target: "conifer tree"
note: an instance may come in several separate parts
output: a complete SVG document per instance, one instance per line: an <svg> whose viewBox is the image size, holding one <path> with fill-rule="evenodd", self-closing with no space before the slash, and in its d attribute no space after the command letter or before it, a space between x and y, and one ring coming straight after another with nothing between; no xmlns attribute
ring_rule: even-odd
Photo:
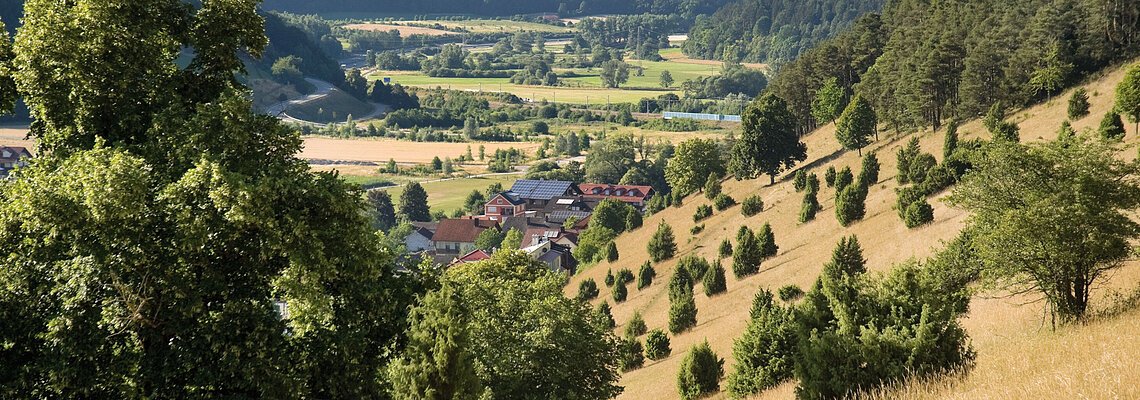
<svg viewBox="0 0 1140 400"><path fill-rule="evenodd" d="M674 236L671 227L663 221L659 225L657 230L647 245L648 252L652 261L657 262L669 259L673 257L677 249Z"/></svg>
<svg viewBox="0 0 1140 400"><path fill-rule="evenodd" d="M1077 120L1089 114L1089 110L1090 106L1089 99L1087 92L1084 88L1077 88L1072 94L1068 103L1067 115L1068 114L1068 119Z"/></svg>
<svg viewBox="0 0 1140 400"><path fill-rule="evenodd" d="M705 184L703 188L705 197L711 200L715 198L721 194L721 190L722 188L719 177L715 174L710 174L707 179Z"/></svg>
<svg viewBox="0 0 1140 400"><path fill-rule="evenodd" d="M1134 132L1140 128L1140 62L1130 67L1124 78L1118 85L1116 89L1115 110L1121 114L1127 116L1130 121L1134 123Z"/></svg>
<svg viewBox="0 0 1140 400"><path fill-rule="evenodd" d="M778 247L775 242L774 234L770 224L766 222L756 234L756 238L760 248L760 256L763 258L769 258L775 256L778 251Z"/></svg>
<svg viewBox="0 0 1140 400"><path fill-rule="evenodd" d="M696 325L697 310L693 293L693 289L691 285L687 285L677 290L676 293L670 291L670 305L668 325L669 331L675 334L682 332Z"/></svg>
<svg viewBox="0 0 1140 400"><path fill-rule="evenodd" d="M738 241L733 256L733 269L734 275L738 279L758 272L763 258L761 247L752 231L748 230Z"/></svg>
<svg viewBox="0 0 1140 400"><path fill-rule="evenodd" d="M428 205L428 196L426 192L418 182L412 181L407 184L400 196L399 214L407 217L410 221L427 222L432 220L430 209Z"/></svg>
<svg viewBox="0 0 1140 400"><path fill-rule="evenodd" d="M655 278L656 274L655 270L649 261L646 261L641 267L638 276L638 283L637 288L640 290L650 286Z"/></svg>
<svg viewBox="0 0 1140 400"><path fill-rule="evenodd" d="M733 251L733 247L730 240L728 238L724 238L720 244L718 250L718 258L725 258L731 256Z"/></svg>
<svg viewBox="0 0 1140 400"><path fill-rule="evenodd" d="M724 374L723 364L724 360L718 357L711 349L706 341L701 344L694 346L682 361L678 377L678 388L680 396L683 400L692 400L719 390L719 382Z"/></svg>
<svg viewBox="0 0 1140 400"><path fill-rule="evenodd" d="M954 153L957 150L959 137L958 134L958 123L957 119L951 119L948 123L946 127L943 149L944 160L950 158Z"/></svg>
<svg viewBox="0 0 1140 400"><path fill-rule="evenodd" d="M654 329L647 334L646 341L646 357L652 360L659 360L668 357L671 353L670 341L666 333L660 329Z"/></svg>
<svg viewBox="0 0 1140 400"><path fill-rule="evenodd" d="M483 387L475 373L473 358L469 351L468 334L461 306L453 289L446 287L423 296L421 304L412 310L409 317L408 342L400 357L389 366L388 375L391 381L393 399L440 399L473 398L483 391Z"/></svg>
<svg viewBox="0 0 1140 400"><path fill-rule="evenodd" d="M615 242L611 241L608 245L606 253L606 258L608 262L613 262L619 260L619 254Z"/></svg>
<svg viewBox="0 0 1140 400"><path fill-rule="evenodd" d="M626 337L637 337L646 333L647 327L643 318L641 315L640 311L635 311L626 325L624 333Z"/></svg>
<svg viewBox="0 0 1140 400"><path fill-rule="evenodd" d="M796 344L795 327L792 314L775 303L772 293L763 288L755 297L751 314L751 319L743 335L734 342L733 353L736 363L733 372L728 376L727 389L734 397L744 397L758 393L791 378L794 371L794 357L796 353Z"/></svg>
<svg viewBox="0 0 1140 400"><path fill-rule="evenodd" d="M862 164L860 173L858 179L861 182L865 185L872 185L878 182L879 176L880 164L875 153L871 152L862 159Z"/></svg>
<svg viewBox="0 0 1140 400"><path fill-rule="evenodd" d="M621 303L625 301L627 297L628 291L626 287L626 283L622 282L616 282L612 290L612 297L615 303Z"/></svg>
<svg viewBox="0 0 1140 400"><path fill-rule="evenodd" d="M1119 114L1109 111L1101 121L1098 131L1103 138L1117 140L1123 138L1126 134L1123 122Z"/></svg>
<svg viewBox="0 0 1140 400"><path fill-rule="evenodd" d="M833 77L825 81L822 87L817 90L811 104L811 112L816 121L821 124L826 124L835 120L844 110L843 102L845 95L843 89L839 87L837 79Z"/></svg>
<svg viewBox="0 0 1140 400"><path fill-rule="evenodd" d="M716 260L711 267L706 270L702 282L706 296L712 297L711 296L724 292L726 289L726 285L725 270L721 264L720 260Z"/></svg>

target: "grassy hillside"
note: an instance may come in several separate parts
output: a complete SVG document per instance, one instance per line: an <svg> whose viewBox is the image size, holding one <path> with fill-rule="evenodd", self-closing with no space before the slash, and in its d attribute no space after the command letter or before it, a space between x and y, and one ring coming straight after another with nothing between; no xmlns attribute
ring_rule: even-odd
<svg viewBox="0 0 1140 400"><path fill-rule="evenodd" d="M790 178L766 187L767 179L725 182L724 191L738 200L758 193L766 203L764 213L744 219L738 206L716 214L703 222L706 230L691 238L688 233L695 207L710 202L702 197L689 197L681 208L670 208L645 220L644 226L615 240L622 260L592 267L575 276L565 290L568 295L576 294L578 282L589 277L601 283L608 269L629 268L633 270L648 257L645 246L659 221L671 224L678 237L678 257L656 265L658 280L646 290L630 289L628 301L614 306L608 288L603 287L599 298L611 302L618 333L636 309L640 311L650 329L666 327L669 303L665 285L681 255L693 254L712 259L722 238L733 237L741 223L756 229L770 221L780 253L762 264L760 273L740 280L728 276L728 291L711 299L697 293L698 326L672 338L672 356L623 375L621 383L626 389L620 399L676 398L676 375L680 361L689 347L707 339L715 352L726 360L726 371L732 370L732 343L746 328L751 301L758 288L776 289L790 283L805 289L816 279L839 237L854 234L860 238L870 271L883 271L909 258L930 256L963 228L967 215L937 200L932 198L936 221L919 229L907 230L894 210L897 166L895 152L911 137L886 134L864 151L877 151L882 165L879 182L869 188L866 219L843 229L834 217L834 189L822 187L819 198L822 208L815 221L801 225L796 222L802 196L794 192ZM1040 302L1020 306L1031 298L1006 298L1002 292L981 292L971 304L971 311L963 322L978 353L976 371L962 377L903 388L887 397L1033 398L1055 393L1059 398L1092 397L1136 398L1134 383L1140 378L1134 342L1140 331L1140 314L1133 313L1111 320L1049 332ZM1068 91L1046 103L1017 113L1009 119L1021 125L1021 139L1026 142L1052 139L1064 118ZM828 166L849 166L858 173L860 160L854 152L842 152L834 137L834 125L826 126L805 137L809 159L801 166L821 176ZM1113 88L1123 78L1123 70L1110 70L1105 76L1084 86L1090 94L1091 115L1072 123L1077 130L1094 129L1111 105ZM1131 262L1113 276L1109 286L1095 293L1103 297L1114 289L1131 290L1140 278L1139 263ZM941 158L943 136L943 132L918 132L923 150ZM959 130L964 138L989 136L979 121L970 121ZM758 398L790 398L795 384L789 383L761 394ZM1136 143L1138 135L1129 124L1127 142ZM723 391L714 398L728 397Z"/></svg>

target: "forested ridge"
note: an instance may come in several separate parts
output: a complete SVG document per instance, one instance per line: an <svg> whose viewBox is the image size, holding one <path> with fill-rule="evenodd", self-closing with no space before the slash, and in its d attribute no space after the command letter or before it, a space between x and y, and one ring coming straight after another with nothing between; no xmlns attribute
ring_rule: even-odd
<svg viewBox="0 0 1140 400"><path fill-rule="evenodd" d="M865 13L878 11L883 6L884 0L739 0L725 6L706 18L699 18L689 33L689 40L682 46L685 54L695 57L708 59L782 64L794 59L802 52L819 42L834 36L846 28L854 20Z"/></svg>
<svg viewBox="0 0 1140 400"><path fill-rule="evenodd" d="M804 53L800 58L780 69L769 88L787 101L805 132L824 122L812 116L812 105L817 93L832 78L845 99L858 92L873 104L881 123L897 131L925 127L938 127L951 118L974 118L1000 101L1005 107L1018 107L1044 100L1106 66L1140 53L1140 3L1124 0L1029 0L1014 2L983 0L932 2L919 0L888 1L881 16L873 14L860 18L850 29Z"/></svg>

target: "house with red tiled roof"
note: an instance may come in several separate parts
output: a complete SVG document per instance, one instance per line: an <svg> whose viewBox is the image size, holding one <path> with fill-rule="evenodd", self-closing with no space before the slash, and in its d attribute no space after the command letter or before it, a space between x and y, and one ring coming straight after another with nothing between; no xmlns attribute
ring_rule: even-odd
<svg viewBox="0 0 1140 400"><path fill-rule="evenodd" d="M480 249L476 249L456 258L456 259L452 261L451 265L461 264L480 261L485 260L491 258L490 254L485 251Z"/></svg>
<svg viewBox="0 0 1140 400"><path fill-rule="evenodd" d="M580 191L585 198L594 200L613 199L621 201L631 205L639 209L644 209L650 198L655 194L651 186L635 185L620 185L588 183L583 183L578 186Z"/></svg>
<svg viewBox="0 0 1140 400"><path fill-rule="evenodd" d="M437 254L464 254L473 250L477 236L487 229L494 229L499 230L499 223L490 220L473 218L462 218L458 219L445 219L440 221L432 238Z"/></svg>

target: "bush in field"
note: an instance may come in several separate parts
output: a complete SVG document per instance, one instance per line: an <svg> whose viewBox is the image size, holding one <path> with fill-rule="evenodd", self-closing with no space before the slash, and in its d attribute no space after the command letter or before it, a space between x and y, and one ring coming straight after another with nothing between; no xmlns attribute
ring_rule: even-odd
<svg viewBox="0 0 1140 400"><path fill-rule="evenodd" d="M647 248L651 261L656 262L669 259L673 257L677 249L674 236L671 227L662 221L659 225L658 229L649 242Z"/></svg>
<svg viewBox="0 0 1140 400"><path fill-rule="evenodd" d="M904 222L907 228L913 228L924 225L933 221L933 208L925 199L909 204L906 208Z"/></svg>
<svg viewBox="0 0 1140 400"><path fill-rule="evenodd" d="M845 167L837 173L834 184L837 193L841 192L842 190L851 185L854 181L854 175L849 167Z"/></svg>
<svg viewBox="0 0 1140 400"><path fill-rule="evenodd" d="M722 193L722 187L719 176L714 173L709 175L703 188L705 197L711 200Z"/></svg>
<svg viewBox="0 0 1140 400"><path fill-rule="evenodd" d="M805 170L801 169L795 173L793 182L793 186L796 192L802 191L806 188L807 184L807 174Z"/></svg>
<svg viewBox="0 0 1140 400"><path fill-rule="evenodd" d="M619 339L618 347L619 351L618 369L622 372L627 372L642 367L644 363L643 347L639 340L634 337Z"/></svg>
<svg viewBox="0 0 1140 400"><path fill-rule="evenodd" d="M711 205L699 205L695 211L693 217L693 222L698 222L711 216L713 212Z"/></svg>
<svg viewBox="0 0 1140 400"><path fill-rule="evenodd" d="M721 211L731 207L735 205L736 203L735 199L728 195L723 193L716 195L713 201L714 206L717 211Z"/></svg>
<svg viewBox="0 0 1140 400"><path fill-rule="evenodd" d="M676 268L680 269L682 268L686 270L693 281L703 278L706 272L711 267L708 261L700 257L693 254L685 256L679 260Z"/></svg>
<svg viewBox="0 0 1140 400"><path fill-rule="evenodd" d="M624 332L626 337L635 337L640 336L646 333L647 327L639 311L635 311L633 315L627 323Z"/></svg>
<svg viewBox="0 0 1140 400"><path fill-rule="evenodd" d="M797 342L795 321L791 310L781 307L775 303L771 292L762 289L756 296L752 312L752 317L743 335L734 342L733 353L736 363L733 372L728 376L727 389L732 396L738 398L754 394L777 385L793 377Z"/></svg>
<svg viewBox="0 0 1140 400"><path fill-rule="evenodd" d="M652 360L658 360L666 358L671 354L670 341L666 333L660 329L654 329L647 334L645 347L646 349L646 357Z"/></svg>
<svg viewBox="0 0 1140 400"><path fill-rule="evenodd" d="M752 231L748 230L738 242L733 255L734 258L732 267L735 277L740 278L757 273L759 269L762 258L763 259L761 246Z"/></svg>
<svg viewBox="0 0 1140 400"><path fill-rule="evenodd" d="M726 285L725 270L718 259L711 267L707 269L703 279L703 285L705 294L710 297L717 294L722 293L726 290Z"/></svg>
<svg viewBox="0 0 1140 400"><path fill-rule="evenodd" d="M837 196L835 205L837 219L842 226L846 227L854 222L863 218L865 214L865 201L867 193L867 188L860 184L852 184L844 188Z"/></svg>
<svg viewBox="0 0 1140 400"><path fill-rule="evenodd" d="M718 258L726 258L732 255L733 249L731 242L728 238L724 238L720 244L718 250Z"/></svg>
<svg viewBox="0 0 1140 400"><path fill-rule="evenodd" d="M611 263L619 259L619 253L616 246L615 242L611 241L608 245L606 252L606 260Z"/></svg>
<svg viewBox="0 0 1140 400"><path fill-rule="evenodd" d="M875 153L871 152L863 157L859 181L860 181L867 185L872 185L878 182L880 168L881 166Z"/></svg>
<svg viewBox="0 0 1140 400"><path fill-rule="evenodd" d="M604 302L599 303L594 312L595 312L601 322L606 329L611 329L615 327L616 323L613 318L610 306L607 302L603 301Z"/></svg>
<svg viewBox="0 0 1140 400"><path fill-rule="evenodd" d="M837 171L833 166L829 166L825 173L825 182L828 187L834 187L837 175Z"/></svg>
<svg viewBox="0 0 1140 400"><path fill-rule="evenodd" d="M697 311L693 294L693 277L689 275L687 269L678 267L670 281L669 286L669 291L670 305L668 327L670 331L675 334L687 330L696 324L696 317Z"/></svg>
<svg viewBox="0 0 1140 400"><path fill-rule="evenodd" d="M640 290L645 288L651 285L656 275L655 269L652 266L650 262L646 261L647 262L643 263L640 269L638 277L638 283L637 288Z"/></svg>
<svg viewBox="0 0 1140 400"><path fill-rule="evenodd" d="M761 198L757 195L753 195L744 199L742 203L741 208L742 215L749 217L756 215L763 211L764 204Z"/></svg>
<svg viewBox="0 0 1140 400"><path fill-rule="evenodd" d="M723 360L716 355L705 340L703 344L693 346L682 361L678 375L678 389L681 399L686 400L694 399L719 391L719 381L724 375Z"/></svg>
<svg viewBox="0 0 1140 400"><path fill-rule="evenodd" d="M705 225L703 224L699 224L701 225L695 225L690 228L690 234L695 236L696 235L704 231Z"/></svg>
<svg viewBox="0 0 1140 400"><path fill-rule="evenodd" d="M619 270L619 271L616 277L618 283L625 284L634 281L634 276L631 270L627 268L623 268Z"/></svg>
<svg viewBox="0 0 1140 400"><path fill-rule="evenodd" d="M612 290L612 297L615 303L620 303L625 301L627 297L628 293L625 283L621 282L616 282Z"/></svg>
<svg viewBox="0 0 1140 400"><path fill-rule="evenodd" d="M615 277L612 272L612 269L608 270L607 269L607 273L604 279L604 282L607 287L609 287L613 286L615 281Z"/></svg>
<svg viewBox="0 0 1140 400"><path fill-rule="evenodd" d="M599 295L599 289L595 281L591 278L587 278L580 283L579 287L578 298L581 300L586 301L591 300L595 298Z"/></svg>
<svg viewBox="0 0 1140 400"><path fill-rule="evenodd" d="M896 178L900 185L910 183L910 179L911 161L921 153L918 137L913 137L907 144L907 145L897 151L897 166L898 170Z"/></svg>
<svg viewBox="0 0 1140 400"><path fill-rule="evenodd" d="M783 301L790 302L799 298L803 296L804 292L800 287L792 284L788 284L780 288L778 291L779 298Z"/></svg>
<svg viewBox="0 0 1140 400"><path fill-rule="evenodd" d="M1068 118L1075 120L1079 119L1089 114L1089 110L1090 106L1089 99L1087 92L1084 88L1079 88L1074 91L1069 100L1068 105Z"/></svg>
<svg viewBox="0 0 1140 400"><path fill-rule="evenodd" d="M769 258L775 256L778 251L778 247L775 242L773 231L769 223L765 223L757 233L756 236L757 241L760 247L760 254L762 258Z"/></svg>

